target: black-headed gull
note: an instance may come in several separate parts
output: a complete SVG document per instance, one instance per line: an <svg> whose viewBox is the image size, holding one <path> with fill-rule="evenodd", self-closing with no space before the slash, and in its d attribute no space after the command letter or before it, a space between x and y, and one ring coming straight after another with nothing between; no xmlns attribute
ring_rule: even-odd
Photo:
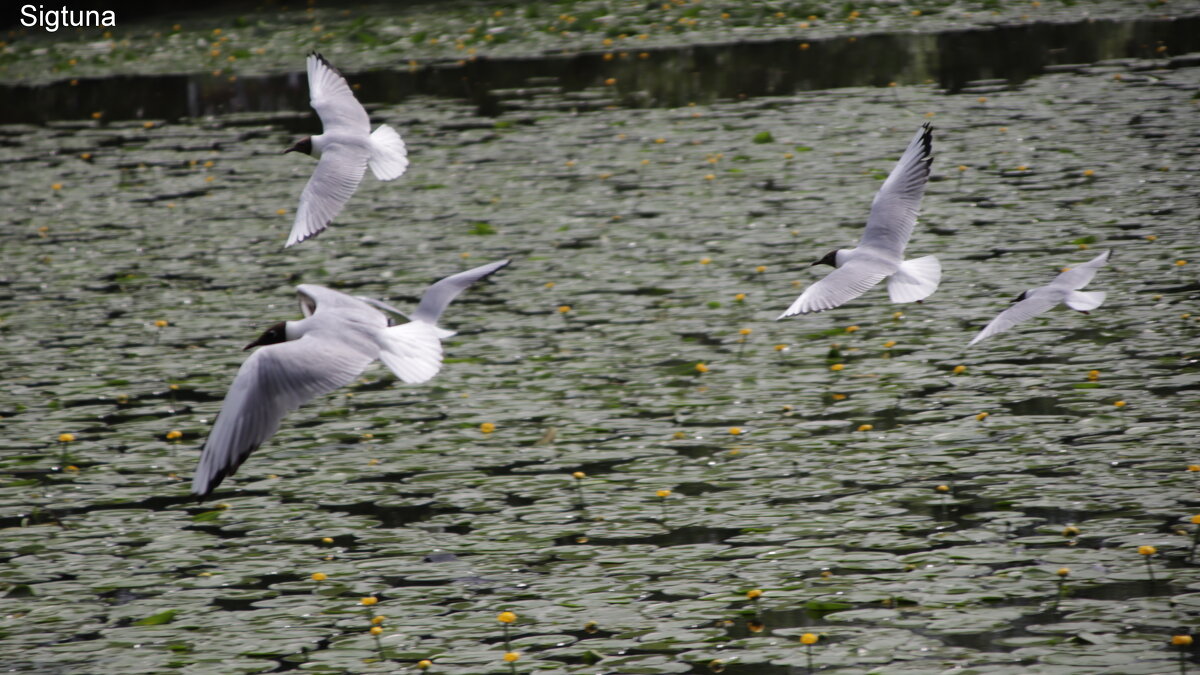
<svg viewBox="0 0 1200 675"><path fill-rule="evenodd" d="M321 286L306 284L297 287L303 319L277 323L244 349L262 346L243 363L226 397L206 443L192 483L192 493L200 497L207 496L255 450L275 433L283 416L313 398L351 383L372 361L379 359L405 383L421 383L433 378L441 368L442 356L441 340L455 334L435 325L443 310L462 290L509 264L505 259L444 278L428 288L408 323L392 326L380 309L400 313L384 303L352 296Z"/></svg>
<svg viewBox="0 0 1200 675"><path fill-rule="evenodd" d="M323 134L303 138L283 153L299 152L319 158L318 165L302 193L293 226L285 246L289 247L316 235L325 230L356 190L368 166L380 181L389 181L398 178L406 171L408 164L406 146L399 134L388 125L382 125L372 133L367 112L354 96L344 76L317 52L307 56L307 73L310 91L310 103L321 118Z"/></svg>
<svg viewBox="0 0 1200 675"><path fill-rule="evenodd" d="M1007 330L1014 326L1048 310L1060 303L1085 314L1098 307L1104 302L1106 295L1104 291L1085 292L1079 290L1089 283L1100 268L1106 265L1111 256L1111 250L1107 250L1085 263L1065 269L1047 285L1024 291L1012 301L1012 305L997 316L970 341L970 346L988 337Z"/></svg>
<svg viewBox="0 0 1200 675"><path fill-rule="evenodd" d="M874 198L864 234L855 248L832 251L812 265L827 264L837 269L806 289L778 319L835 308L859 296L887 277L890 299L895 303L921 301L935 291L940 281L941 267L935 256L903 260L904 250L913 230L930 171L932 156L932 127L927 121L917 133Z"/></svg>

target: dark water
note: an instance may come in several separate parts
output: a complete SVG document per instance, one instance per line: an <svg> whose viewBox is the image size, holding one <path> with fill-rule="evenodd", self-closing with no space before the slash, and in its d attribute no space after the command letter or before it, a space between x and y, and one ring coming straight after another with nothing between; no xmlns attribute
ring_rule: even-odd
<svg viewBox="0 0 1200 675"><path fill-rule="evenodd" d="M845 87L932 82L953 93L981 80L997 80L990 85L1014 85L1046 71L1109 59L1163 57L1157 48L1165 44L1173 55L1200 50L1200 15L1176 18L1133 20L1086 19L1074 22L1026 23L932 33L907 32L805 40L787 39L660 47L622 52L621 58L606 60L603 52L439 62L415 67L404 66L351 73L363 103L398 102L412 96L439 96L471 101L484 116L526 108L547 95L555 107L590 108L613 104L636 107L675 107L693 103ZM303 71L275 75L243 75L230 82L228 76L204 74L108 76L34 86L0 85L7 104L0 109L0 123L42 122L54 119L82 119L101 109L111 119L177 119L229 113L305 110L308 95ZM610 78L617 80L611 97L574 98L570 95L601 85ZM1191 63L1183 58L1167 62L1169 67Z"/></svg>

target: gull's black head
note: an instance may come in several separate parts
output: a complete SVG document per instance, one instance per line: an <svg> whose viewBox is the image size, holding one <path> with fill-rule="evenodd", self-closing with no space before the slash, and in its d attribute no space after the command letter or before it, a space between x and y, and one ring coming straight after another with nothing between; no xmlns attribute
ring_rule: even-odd
<svg viewBox="0 0 1200 675"><path fill-rule="evenodd" d="M245 347L244 350L248 350L254 347L281 343L287 340L286 322L279 322L271 327L256 340Z"/></svg>
<svg viewBox="0 0 1200 675"><path fill-rule="evenodd" d="M299 152L304 154L311 155L313 149L311 136L305 137L283 152L283 154L290 152Z"/></svg>
<svg viewBox="0 0 1200 675"><path fill-rule="evenodd" d="M809 266L814 266L824 264L832 267L836 267L836 260L837 250L833 250L817 261L813 263Z"/></svg>
<svg viewBox="0 0 1200 675"><path fill-rule="evenodd" d="M1027 291L1024 291L1018 296L1009 302L1011 303L1015 303L1023 301L1027 296Z"/></svg>

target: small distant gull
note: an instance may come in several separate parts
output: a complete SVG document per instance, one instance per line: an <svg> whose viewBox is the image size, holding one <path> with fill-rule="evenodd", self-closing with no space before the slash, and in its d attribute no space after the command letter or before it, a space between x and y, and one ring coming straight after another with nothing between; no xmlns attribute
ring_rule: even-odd
<svg viewBox="0 0 1200 675"><path fill-rule="evenodd" d="M303 191L292 229L285 246L289 247L316 235L326 229L356 190L368 166L379 180L390 181L403 175L408 165L406 146L399 134L388 125L382 125L372 133L367 112L354 96L344 76L317 52L307 56L307 70L310 92L310 103L321 119L324 133L303 138L283 153L300 152L319 158L318 165Z"/></svg>
<svg viewBox="0 0 1200 675"><path fill-rule="evenodd" d="M1085 292L1079 290L1090 282L1100 268L1106 265L1111 256L1111 250L1106 250L1088 262L1065 269L1047 285L1024 291L1012 301L1012 305L1000 313L969 342L970 346L988 337L1007 330L1052 308L1060 303L1085 314L1100 306L1106 298L1106 293L1102 291Z"/></svg>
<svg viewBox="0 0 1200 675"><path fill-rule="evenodd" d="M887 287L892 303L921 301L937 289L941 274L940 264L935 256L904 260L904 249L912 233L930 172L932 157L932 127L927 121L912 139L897 164L875 196L863 236L855 248L832 251L812 265L824 264L836 267L834 271L808 287L777 320L796 315L824 311L837 307L861 295L884 279L889 279Z"/></svg>
<svg viewBox="0 0 1200 675"><path fill-rule="evenodd" d="M322 286L306 284L297 287L303 319L277 323L244 349L259 348L241 365L205 445L192 484L192 493L202 498L210 494L227 476L232 475L249 455L275 433L283 416L315 397L352 383L372 361L379 359L405 383L422 383L437 375L442 363L441 340L455 334L435 325L445 308L461 291L509 264L509 260L501 260L444 278L428 287L408 323L392 326L384 311L403 314L384 302L349 295Z"/></svg>

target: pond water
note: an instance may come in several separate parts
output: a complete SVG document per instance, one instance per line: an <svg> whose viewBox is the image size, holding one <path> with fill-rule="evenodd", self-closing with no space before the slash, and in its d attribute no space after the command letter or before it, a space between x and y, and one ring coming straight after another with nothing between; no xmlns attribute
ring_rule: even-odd
<svg viewBox="0 0 1200 675"><path fill-rule="evenodd" d="M1197 344L1200 187L1200 66L1176 52L1156 59L1126 57L1001 81L830 87L741 100L718 93L683 106L610 85L551 81L491 90L503 104L481 116L477 97L367 95L374 121L395 125L410 146L411 171L393 184L367 179L328 232L285 252L281 248L312 160L280 152L319 124L300 96L217 115L116 115L0 125L0 185L6 200L0 297L6 387L0 402L0 643L12 672L417 672L425 658L432 673L807 673L886 673L1162 673L1196 669L1192 652L1169 644L1198 622L1200 573L1192 558L1200 499ZM300 317L293 287L313 282L411 307L430 280L504 256L514 264L459 298L445 314L447 364L430 384L406 387L377 364L355 384L305 405L207 502L191 500L186 481L247 344L272 322ZM774 322L802 288L826 272L808 263L857 239L876 188L924 120L935 126L933 175L908 253L940 256L944 282L924 304L891 305L881 287L829 313ZM964 344L1013 297L1107 248L1114 256L1088 288L1109 294L1090 316L1059 309L967 350ZM507 665L502 610L518 615L507 635L520 660ZM362 75L363 88L387 85L388 71Z"/></svg>

